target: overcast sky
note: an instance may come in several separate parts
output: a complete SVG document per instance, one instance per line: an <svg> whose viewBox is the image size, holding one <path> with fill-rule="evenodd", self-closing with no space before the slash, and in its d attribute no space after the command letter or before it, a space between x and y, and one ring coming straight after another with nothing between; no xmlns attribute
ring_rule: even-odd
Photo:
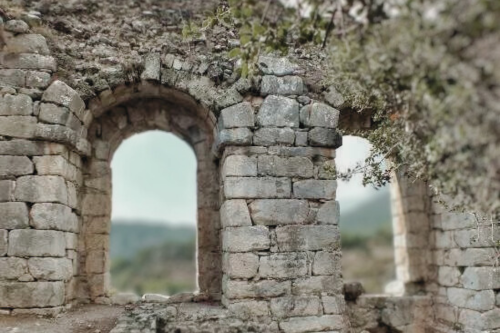
<svg viewBox="0 0 500 333"><path fill-rule="evenodd" d="M172 134L158 131L151 131L136 135L124 141L115 154L112 161L113 177L113 207L112 216L114 220L135 220L135 219L196 225L196 161L192 149L183 141ZM356 177L348 183L339 182L337 198L340 202L342 213L354 208L378 193L372 187L363 187L361 183L361 177ZM366 140L356 137L345 136L343 147L337 150L337 166L339 170L355 165L357 161L362 161L367 156L370 147Z"/></svg>

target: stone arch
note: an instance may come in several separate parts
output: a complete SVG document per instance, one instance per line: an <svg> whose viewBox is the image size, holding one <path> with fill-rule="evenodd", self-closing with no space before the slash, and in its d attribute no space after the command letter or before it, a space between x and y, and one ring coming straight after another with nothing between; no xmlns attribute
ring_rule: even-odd
<svg viewBox="0 0 500 333"><path fill-rule="evenodd" d="M83 186L81 191L82 209L82 227L79 235L81 247L80 269L78 275L81 286L77 290L82 290L84 294L77 297L99 302L107 302L109 278L108 248L110 223L111 178L110 160L121 142L131 135L149 130L160 130L173 133L188 143L195 153L197 159L198 199L198 226L197 259L199 292L212 298L219 299L221 291L220 223L218 213L219 190L217 162L212 152L214 127L206 110L186 95L171 89L163 89L148 82L146 89L143 84L126 87L132 95L107 96L117 101L105 107L90 108L90 112L96 115L88 127L87 139L92 149L92 154L83 161ZM119 87L115 90L122 92L125 87Z"/></svg>

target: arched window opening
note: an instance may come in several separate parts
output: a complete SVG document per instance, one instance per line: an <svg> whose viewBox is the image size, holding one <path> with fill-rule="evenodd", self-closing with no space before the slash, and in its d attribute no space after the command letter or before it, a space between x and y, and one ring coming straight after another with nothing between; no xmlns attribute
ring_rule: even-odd
<svg viewBox="0 0 500 333"><path fill-rule="evenodd" d="M193 150L187 143L170 133L159 131L149 131L131 137L123 142L114 154L111 165L112 169L112 221L110 239L111 279L112 293L121 292L131 292L137 295L152 294L172 295L183 292L192 292L198 289L196 271L197 178L197 162Z"/></svg>
<svg viewBox="0 0 500 333"><path fill-rule="evenodd" d="M342 263L344 280L348 282L360 282L367 293L378 293L391 292L392 281L396 279L391 210L391 194L388 186L376 189L371 185L363 186L362 174L356 174L348 181L339 180L338 185L337 196L340 206L340 223L343 257ZM354 169L358 163L362 164L369 154L371 145L367 140L360 137L343 136L343 146L337 150L336 162L338 171L343 172L349 169Z"/></svg>

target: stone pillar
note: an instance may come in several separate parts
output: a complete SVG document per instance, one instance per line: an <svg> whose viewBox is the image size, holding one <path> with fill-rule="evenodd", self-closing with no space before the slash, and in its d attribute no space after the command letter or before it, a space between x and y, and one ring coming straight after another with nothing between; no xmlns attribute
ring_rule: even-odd
<svg viewBox="0 0 500 333"><path fill-rule="evenodd" d="M77 193L82 181L80 169L81 160L76 148L79 134L81 130L84 104L75 91L57 80L49 87L51 75L56 69L55 59L50 55L45 38L41 35L28 33L30 27L23 21L12 20L5 23L4 46L0 53L0 107L0 308L1 312L51 314L59 311L73 299L74 276L77 269L77 235L79 231L79 211ZM71 141L74 149L69 148Z"/></svg>
<svg viewBox="0 0 500 333"><path fill-rule="evenodd" d="M277 77L269 75L262 78L261 94L266 98L256 97L237 106L237 110L222 110L219 126L219 148L223 151L221 176L222 198L221 214L223 254L223 303L231 312L244 317L259 317L263 320L270 320L284 332L303 332L344 329L341 263L338 203L334 200L337 184L335 178L335 149L341 145L341 137L336 131L339 112L324 104L311 102L308 98L290 96L303 93L302 81L296 76ZM254 109L258 109L254 123Z"/></svg>

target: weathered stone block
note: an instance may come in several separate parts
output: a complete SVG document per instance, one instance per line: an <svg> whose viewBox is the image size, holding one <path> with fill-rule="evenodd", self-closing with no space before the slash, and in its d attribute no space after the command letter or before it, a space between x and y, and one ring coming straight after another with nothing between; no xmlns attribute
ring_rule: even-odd
<svg viewBox="0 0 500 333"><path fill-rule="evenodd" d="M257 317L269 317L270 314L269 309L268 302L264 301L249 301L247 302L241 302L229 304L228 307L229 311L235 314L238 318L247 319L253 319Z"/></svg>
<svg viewBox="0 0 500 333"><path fill-rule="evenodd" d="M324 97L325 101L331 105L336 108L341 108L345 105L345 100L343 96L338 92L336 88L332 85L324 93Z"/></svg>
<svg viewBox="0 0 500 333"><path fill-rule="evenodd" d="M295 134L295 146L304 146L304 147L308 145L308 134L307 132L297 131Z"/></svg>
<svg viewBox="0 0 500 333"><path fill-rule="evenodd" d="M25 203L10 202L8 203L0 203L0 229L23 229L29 227L28 208Z"/></svg>
<svg viewBox="0 0 500 333"><path fill-rule="evenodd" d="M257 122L260 126L279 127L299 127L300 123L299 118L299 105L295 100L280 96L273 96L273 95L266 98L261 106L257 115Z"/></svg>
<svg viewBox="0 0 500 333"><path fill-rule="evenodd" d="M297 317L288 319L285 321L281 321L279 325L281 330L286 333L295 333L312 332L316 332L330 330L339 330L344 328L344 323L343 316L339 315L325 315L318 317Z"/></svg>
<svg viewBox="0 0 500 333"><path fill-rule="evenodd" d="M260 56L258 61L258 65L263 74L268 75L284 76L289 75L293 75L300 68L296 65L291 63L289 59L285 57L275 58L277 57L264 56Z"/></svg>
<svg viewBox="0 0 500 333"><path fill-rule="evenodd" d="M316 220L318 224L329 224L338 225L340 218L340 209L338 201L333 201L333 200L324 203L319 209L316 216Z"/></svg>
<svg viewBox="0 0 500 333"><path fill-rule="evenodd" d="M260 258L260 264L259 273L262 278L295 278L304 276L308 274L308 264L307 255L304 253L281 253L279 254L272 254L269 256L264 256Z"/></svg>
<svg viewBox="0 0 500 333"><path fill-rule="evenodd" d="M226 298L231 299L253 298L274 297L285 295L290 293L291 285L291 281L285 281L281 282L274 280L261 280L256 282L250 283L246 281L241 281L227 280L223 285L224 294Z"/></svg>
<svg viewBox="0 0 500 333"><path fill-rule="evenodd" d="M220 115L219 122L221 128L253 127L255 125L254 112L251 104L247 102L243 102L229 107L222 110Z"/></svg>
<svg viewBox="0 0 500 333"><path fill-rule="evenodd" d="M21 20L8 20L5 24L5 30L10 32L17 33L27 33L29 30L29 25L23 21Z"/></svg>
<svg viewBox="0 0 500 333"><path fill-rule="evenodd" d="M25 84L26 76L26 72L22 70L16 69L0 69L0 86L4 86L23 87Z"/></svg>
<svg viewBox="0 0 500 333"><path fill-rule="evenodd" d="M37 88L42 88L40 89L46 88L49 84L51 79L51 75L48 73L44 72L32 71L28 71L26 75L26 84L28 87Z"/></svg>
<svg viewBox="0 0 500 333"><path fill-rule="evenodd" d="M492 310L495 306L495 293L491 290L477 291L465 289L457 288L448 288L447 292L447 296L449 301L452 305L473 310L481 311Z"/></svg>
<svg viewBox="0 0 500 333"><path fill-rule="evenodd" d="M309 178L313 176L314 165L310 159L306 157L284 157L264 155L258 157L258 169L259 175L266 176L294 177Z"/></svg>
<svg viewBox="0 0 500 333"><path fill-rule="evenodd" d="M334 200L337 187L337 182L334 180L303 180L294 182L293 187L294 196L298 198L309 199L317 199Z"/></svg>
<svg viewBox="0 0 500 333"><path fill-rule="evenodd" d="M39 119L44 122L55 124L66 125L68 122L70 115L70 111L68 108L60 106L50 103L41 103L40 108Z"/></svg>
<svg viewBox="0 0 500 333"><path fill-rule="evenodd" d="M223 165L222 172L223 177L234 176L257 176L257 160L255 157L251 157L243 155L231 155L226 158Z"/></svg>
<svg viewBox="0 0 500 333"><path fill-rule="evenodd" d="M464 288L477 290L496 289L500 289L500 268L496 267L467 267L464 272L461 278L461 281L464 287Z"/></svg>
<svg viewBox="0 0 500 333"><path fill-rule="evenodd" d="M500 309L498 308L486 312L480 315L483 323L483 328L488 330L495 329L499 329L500 327Z"/></svg>
<svg viewBox="0 0 500 333"><path fill-rule="evenodd" d="M315 127L309 131L308 137L310 145L319 147L338 148L342 145L342 137L336 130L332 129L325 128L319 127Z"/></svg>
<svg viewBox="0 0 500 333"><path fill-rule="evenodd" d="M5 258L0 258L0 280L16 280L22 276L28 273L28 267L26 259L11 257Z"/></svg>
<svg viewBox="0 0 500 333"><path fill-rule="evenodd" d="M54 103L61 106L67 107L72 112L80 119L82 119L83 112L85 108L85 104L79 95L77 91L76 91L60 80L56 80L47 88L42 96L42 102L50 103Z"/></svg>
<svg viewBox="0 0 500 333"><path fill-rule="evenodd" d="M346 304L343 296L329 296L324 295L322 298L324 312L327 314L343 314L345 311Z"/></svg>
<svg viewBox="0 0 500 333"><path fill-rule="evenodd" d="M8 231L6 230L0 229L0 256L3 256L7 253L8 249Z"/></svg>
<svg viewBox="0 0 500 333"><path fill-rule="evenodd" d="M325 104L321 103L313 103L303 107L300 111L300 119L303 124L308 127L314 127L337 128L338 124L340 112L337 110Z"/></svg>
<svg viewBox="0 0 500 333"><path fill-rule="evenodd" d="M14 196L15 182L10 180L0 180L0 202L10 201L14 201Z"/></svg>
<svg viewBox="0 0 500 333"><path fill-rule="evenodd" d="M321 251L316 253L314 257L313 270L313 275L333 275L341 270L341 254L338 252L327 252Z"/></svg>
<svg viewBox="0 0 500 333"><path fill-rule="evenodd" d="M64 233L59 231L38 230L26 229L22 230L12 230L9 234L8 256L33 257L44 257L46 256L61 257L65 256L65 251L66 247Z"/></svg>
<svg viewBox="0 0 500 333"><path fill-rule="evenodd" d="M277 244L280 251L302 251L309 250L313 251L322 250L329 251L338 249L340 245L340 233L337 226L327 225L322 226L314 225L308 225L306 226L281 226L276 228Z"/></svg>
<svg viewBox="0 0 500 333"><path fill-rule="evenodd" d="M440 285L445 286L457 286L459 283L461 274L457 267L453 267L444 266L440 267L439 266L438 275L438 281Z"/></svg>
<svg viewBox="0 0 500 333"><path fill-rule="evenodd" d="M250 253L225 253L223 262L224 266L224 272L231 278L238 278L249 279L254 277L257 273L259 266L259 259L258 255Z"/></svg>
<svg viewBox="0 0 500 333"><path fill-rule="evenodd" d="M68 200L68 196L66 184L63 178L58 176L25 176L17 179L15 193L16 200L30 202L58 202L64 204L66 204Z"/></svg>
<svg viewBox="0 0 500 333"><path fill-rule="evenodd" d="M270 75L266 75L262 77L261 86L261 96L274 95L299 95L303 94L304 90L304 86L303 81L300 77L296 76L277 77Z"/></svg>
<svg viewBox="0 0 500 333"><path fill-rule="evenodd" d="M82 202L82 210L83 214L91 216L108 216L111 211L111 196L104 194L89 194L84 195Z"/></svg>
<svg viewBox="0 0 500 333"><path fill-rule="evenodd" d="M45 37L39 34L19 34L13 38L9 39L6 44L6 51L9 53L29 53L45 55L49 55L50 53Z"/></svg>
<svg viewBox="0 0 500 333"><path fill-rule="evenodd" d="M227 198L231 199L233 198L238 199L267 198L289 198L291 194L291 183L289 178L253 178L233 177L225 178L224 185L224 193Z"/></svg>
<svg viewBox="0 0 500 333"><path fill-rule="evenodd" d="M27 283L17 282L0 282L0 308L29 308L52 307L63 305L65 293L64 282L31 282Z"/></svg>
<svg viewBox="0 0 500 333"><path fill-rule="evenodd" d="M65 258L29 258L28 263L29 271L34 278L44 280L61 280L68 281L73 275L73 269L72 260Z"/></svg>
<svg viewBox="0 0 500 333"><path fill-rule="evenodd" d="M34 204L30 213L32 226L37 229L43 229L67 231L74 232L78 232L78 217L72 212L71 208L65 205L46 203Z"/></svg>
<svg viewBox="0 0 500 333"><path fill-rule="evenodd" d="M247 227L233 227L227 228L222 232L223 236L222 240L224 251L233 252L242 252L257 251L269 249L270 245L269 231L267 227L263 226L249 226Z"/></svg>
<svg viewBox="0 0 500 333"><path fill-rule="evenodd" d="M17 138L33 138L35 134L37 118L29 116L9 116L7 117L0 117L0 135L5 136Z"/></svg>
<svg viewBox="0 0 500 333"><path fill-rule="evenodd" d="M16 95L6 95L0 98L0 116L30 116L33 112L33 103L31 98L27 95L21 94Z"/></svg>
<svg viewBox="0 0 500 333"><path fill-rule="evenodd" d="M53 71L56 71L57 65L55 58L49 56L34 54L25 53L21 54L16 54L12 53L10 54L4 54L0 59L0 64L2 64L4 68L11 69L31 69L40 70L45 69Z"/></svg>
<svg viewBox="0 0 500 333"><path fill-rule="evenodd" d="M309 203L305 200L279 199L263 199L253 201L249 206L253 222L258 225L269 225L300 224L306 222L309 212Z"/></svg>
<svg viewBox="0 0 500 333"><path fill-rule="evenodd" d="M289 128L267 128L261 128L255 131L253 139L254 145L261 146L286 145L293 145L295 137L295 134L293 130Z"/></svg>
<svg viewBox="0 0 500 333"><path fill-rule="evenodd" d="M217 141L217 146L222 147L230 145L237 145L235 146L244 145L251 145L253 136L253 134L251 130L247 128L234 128L232 129L224 129L218 132Z"/></svg>
<svg viewBox="0 0 500 333"><path fill-rule="evenodd" d="M226 200L222 206L220 211L221 217L221 223L223 227L249 226L252 225L247 205L245 200Z"/></svg>
<svg viewBox="0 0 500 333"><path fill-rule="evenodd" d="M274 316L281 318L293 317L308 316L313 316L321 314L321 306L320 302L319 297L313 296L289 296L285 297L275 298L271 300L271 310Z"/></svg>
<svg viewBox="0 0 500 333"><path fill-rule="evenodd" d="M142 74L141 75L141 79L146 80L153 80L160 81L160 76L161 64L160 53L149 53L145 58L144 68L145 68Z"/></svg>
<svg viewBox="0 0 500 333"><path fill-rule="evenodd" d="M341 293L343 286L342 280L340 276L336 275L337 276L314 276L302 279L296 279L293 283L292 290L293 294L298 295L319 295L324 294L335 295Z"/></svg>
<svg viewBox="0 0 500 333"><path fill-rule="evenodd" d="M28 157L16 156L0 156L0 177L5 177L18 176L23 175L32 174L34 170L32 161Z"/></svg>

